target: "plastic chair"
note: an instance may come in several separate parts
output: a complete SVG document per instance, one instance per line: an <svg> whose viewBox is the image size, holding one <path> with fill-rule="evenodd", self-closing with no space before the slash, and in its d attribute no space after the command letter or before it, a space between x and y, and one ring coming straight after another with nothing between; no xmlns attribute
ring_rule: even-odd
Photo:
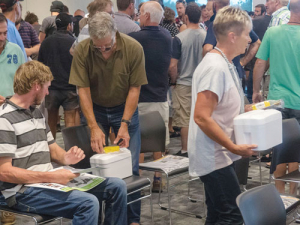
<svg viewBox="0 0 300 225"><path fill-rule="evenodd" d="M152 152L165 152L165 146L166 130L164 122L159 112L154 111L148 113L139 115L140 126L141 132L141 153ZM202 216L195 214L190 213L177 210L171 208L170 185L170 180L183 175L188 174L188 166L181 168L175 169L169 172L165 171L159 167L148 166L149 163L140 163L139 169L143 170L157 172L159 172L165 175L167 183L166 182L166 187L168 199L168 207L163 206L160 200L161 198L161 192L162 186L160 186L159 197L159 206L163 209L169 211L170 224L172 224L172 220L171 211L174 212L180 213L202 219ZM153 162L149 162L152 164L153 166ZM187 183L185 182L179 182L182 183Z"/></svg>
<svg viewBox="0 0 300 225"><path fill-rule="evenodd" d="M90 130L87 125L81 125L79 126L69 127L62 130L62 134L65 145L65 149L69 149L73 146L77 146L83 150L86 156L82 161L75 165L71 165L75 168L87 168L91 167L90 162L90 157L95 154L91 148L90 137ZM131 195L144 189L149 189L149 195L146 195L127 203L127 205L131 204L135 202L140 201L145 198L150 198L151 219L153 223L153 212L151 182L149 178L143 178L138 176L134 176L122 179L125 181L127 188L127 196ZM98 124L100 128L103 131L102 125ZM108 143L108 138L106 134L106 143Z"/></svg>
<svg viewBox="0 0 300 225"><path fill-rule="evenodd" d="M236 201L239 208L244 219L245 225L286 225L286 212L283 203L279 194L274 185L269 184L267 185L261 186L254 188L242 193L237 197Z"/></svg>

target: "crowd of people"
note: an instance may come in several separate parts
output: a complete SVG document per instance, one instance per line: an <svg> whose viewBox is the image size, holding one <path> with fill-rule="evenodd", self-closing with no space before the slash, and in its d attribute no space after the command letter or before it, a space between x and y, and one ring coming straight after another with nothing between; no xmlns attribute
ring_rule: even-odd
<svg viewBox="0 0 300 225"><path fill-rule="evenodd" d="M250 13L236 7L229 6L230 0L208 0L206 5L199 6L194 1L176 0L176 11L164 6L162 0L152 0L141 3L137 8L135 0L117 0L117 13L111 0L94 0L87 6L87 16L84 9L77 9L72 17L67 6L60 1L53 1L50 7L51 14L40 23L34 12L27 12L23 21L21 0L0 0L0 105L0 184L1 190L0 203L18 210L64 217L72 219L72 224L98 224L101 220L102 201L105 201L105 215L104 224L140 224L141 208L140 200L127 206L127 202L139 198L140 192L127 197L125 182L117 178L107 178L104 182L87 192L73 191L66 193L53 190L24 186L24 184L52 182L64 185L79 175L64 169L53 171L52 161L62 165L76 164L85 157L84 151L76 146L66 151L56 144L57 125L60 121L59 108L63 107L65 127L87 124L91 134L91 147L94 152L103 154L107 135L112 143L131 150L133 175L139 176L139 163L144 161L144 155L140 154L141 142L139 115L155 111L160 113L166 128L166 153L171 138L181 136L181 150L175 155L190 158L190 176L198 176L204 184L207 209L206 224L243 224L243 219L235 201L240 192L238 181L234 169L234 162L242 157L251 156L256 145L238 145L234 143L233 119L240 114L251 110L251 104L260 102L266 99L283 99L286 107L281 110L283 119L295 118L300 122L300 57L299 52L300 42L298 36L300 32L300 0L267 0L265 4L256 5L254 12ZM153 179L153 191L159 191L163 181L160 173L155 173ZM286 173L286 163L277 167L275 177L281 176ZM277 181L276 186L280 192L284 192L284 182ZM13 222L14 218L2 215L1 220L4 224L8 221ZM298 163L289 163L289 172L298 169ZM156 160L162 157L162 153L154 153L152 157ZM290 193L295 193L296 185L290 185Z"/></svg>

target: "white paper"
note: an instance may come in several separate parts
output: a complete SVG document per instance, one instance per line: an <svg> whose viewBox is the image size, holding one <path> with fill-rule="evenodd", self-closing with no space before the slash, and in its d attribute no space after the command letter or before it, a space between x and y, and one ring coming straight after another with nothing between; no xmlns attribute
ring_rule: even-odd
<svg viewBox="0 0 300 225"><path fill-rule="evenodd" d="M141 163L138 165L152 168L157 168L162 170L168 173L174 170L184 168L189 166L189 158L180 156L169 155L167 156L152 162L145 163Z"/></svg>

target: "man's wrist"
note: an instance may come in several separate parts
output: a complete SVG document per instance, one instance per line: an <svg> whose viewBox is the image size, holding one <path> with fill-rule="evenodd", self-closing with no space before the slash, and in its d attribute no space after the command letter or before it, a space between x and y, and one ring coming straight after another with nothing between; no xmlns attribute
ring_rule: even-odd
<svg viewBox="0 0 300 225"><path fill-rule="evenodd" d="M121 125L122 125L126 124L128 128L130 126L131 120L122 119L121 121Z"/></svg>

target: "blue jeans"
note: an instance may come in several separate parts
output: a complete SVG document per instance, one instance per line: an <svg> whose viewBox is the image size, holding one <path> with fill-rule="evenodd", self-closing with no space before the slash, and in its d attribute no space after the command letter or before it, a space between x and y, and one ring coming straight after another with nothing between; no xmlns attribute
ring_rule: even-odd
<svg viewBox="0 0 300 225"><path fill-rule="evenodd" d="M102 203L102 201L105 201L105 219L104 224L109 225L115 224L116 225L124 225L127 218L127 191L125 182L118 178L107 178L104 182L87 192L76 191L64 192L41 188L28 187L24 193L17 193L16 198L17 204L12 208L25 212L30 212L40 214L44 214L72 219L72 225L97 225L101 215L100 211ZM2 195L0 199L0 204L4 204L4 198Z"/></svg>
<svg viewBox="0 0 300 225"><path fill-rule="evenodd" d="M234 169L233 164L226 167L212 172L206 175L199 177L204 184L206 200L207 210L207 216L205 225L243 225L243 220L240 211L236 203L236 197L241 193L237 177Z"/></svg>
<svg viewBox="0 0 300 225"><path fill-rule="evenodd" d="M119 130L125 107L125 103L119 106L108 108L104 107L94 104L93 107L95 117L97 122L101 124L104 130L106 135L108 135L110 127L112 127L116 137ZM139 122L138 110L137 108L131 119L131 123L128 129L129 134L130 138L129 145L129 150L131 151L132 159L132 166L134 175L139 176L139 157L141 146L141 136ZM139 201L128 206L128 224L133 223L139 223L140 221L141 202ZM140 197L140 192L128 196L128 201L131 201Z"/></svg>

